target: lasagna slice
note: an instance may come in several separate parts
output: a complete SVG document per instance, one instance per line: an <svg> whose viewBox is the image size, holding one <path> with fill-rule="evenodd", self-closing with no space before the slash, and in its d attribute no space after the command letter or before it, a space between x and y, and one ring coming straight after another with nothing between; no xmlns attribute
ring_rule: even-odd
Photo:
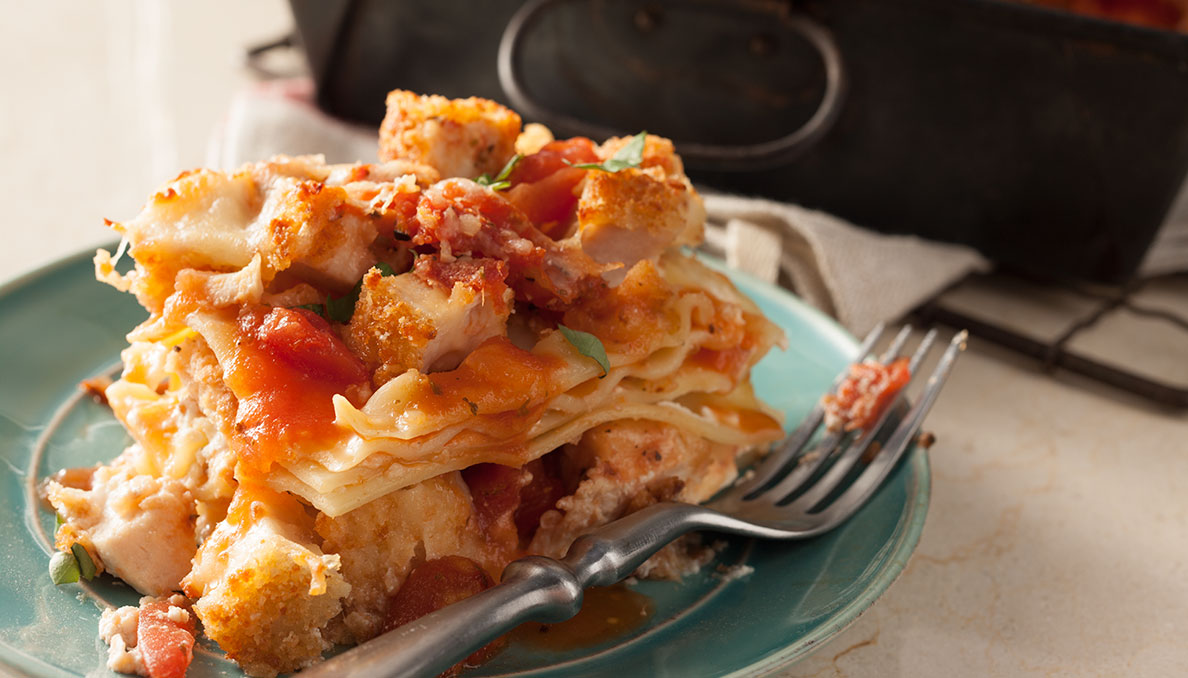
<svg viewBox="0 0 1188 678"><path fill-rule="evenodd" d="M136 264L122 275L106 250L95 256L98 279L135 295L150 317L129 333L122 376L105 391L113 411L135 441L121 456L83 479L49 481L46 493L63 520L56 544L154 597L184 592L204 632L251 676L270 676L308 666L334 643L354 644L496 581L507 562L530 553L561 555L575 536L655 501L703 502L736 477L740 461L782 435L781 418L754 396L749 371L784 335L727 281L680 250L701 239L705 211L669 141L644 134L597 143L586 138L554 140L539 128L523 135L517 114L488 100L454 100L394 91L381 132L381 163L327 166L320 157L279 157L228 173L204 170L184 173L157 192L135 219L115 224ZM705 552L686 542L668 548L640 568L643 576L678 577L703 563Z"/></svg>

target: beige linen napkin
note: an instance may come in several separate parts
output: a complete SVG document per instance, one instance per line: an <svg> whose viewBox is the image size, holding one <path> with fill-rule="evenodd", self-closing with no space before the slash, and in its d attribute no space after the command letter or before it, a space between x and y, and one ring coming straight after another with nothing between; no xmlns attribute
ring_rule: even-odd
<svg viewBox="0 0 1188 678"><path fill-rule="evenodd" d="M969 273L988 269L989 263L975 251L963 246L931 242L912 236L890 236L867 231L828 214L769 200L705 192L704 196L708 214L707 249L726 258L727 264L771 283L782 282L809 303L832 316L853 333L861 335L881 320L894 320ZM376 130L350 125L325 115L310 104L312 89L307 80L265 82L236 96L222 128L213 136L208 152L208 164L226 169L281 153L290 155L320 153L330 162L374 161L377 156Z"/></svg>
<svg viewBox="0 0 1188 678"><path fill-rule="evenodd" d="M884 235L865 230L829 214L771 200L712 194L704 197L711 226L706 238L711 246L718 245L730 265L769 281L782 281L809 303L830 315L855 334L862 335L880 321L896 319L972 272L988 270L990 264L977 252L965 246L928 241L914 236ZM717 233L712 226L721 224L723 230Z"/></svg>

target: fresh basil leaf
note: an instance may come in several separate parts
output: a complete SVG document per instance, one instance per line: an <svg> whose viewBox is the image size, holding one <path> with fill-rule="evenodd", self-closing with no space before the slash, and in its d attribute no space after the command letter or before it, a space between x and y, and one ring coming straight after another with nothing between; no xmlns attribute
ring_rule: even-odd
<svg viewBox="0 0 1188 678"><path fill-rule="evenodd" d="M80 544L76 542L71 546L71 552L76 560L79 573L83 578L89 581L95 576L97 569L88 551Z"/></svg>
<svg viewBox="0 0 1188 678"><path fill-rule="evenodd" d="M609 360L602 342L595 335L585 332L571 329L563 325L557 325L563 335L581 354L594 360L603 368L603 374L600 378L605 377L610 368Z"/></svg>
<svg viewBox="0 0 1188 678"><path fill-rule="evenodd" d="M492 178L489 174L485 173L476 178L475 182L481 185L486 186L494 191L507 190L511 185L509 178L514 169L523 157L523 155L517 153L509 160L497 175Z"/></svg>
<svg viewBox="0 0 1188 678"><path fill-rule="evenodd" d="M80 574L79 565L73 553L67 553L58 551L53 554L49 562L49 571L52 582L56 585L78 582Z"/></svg>
<svg viewBox="0 0 1188 678"><path fill-rule="evenodd" d="M646 144L647 132L641 131L622 147L608 160L603 163L587 163L574 165L565 161L572 166L580 169L597 170L613 173L626 169L638 167L642 162L644 149Z"/></svg>
<svg viewBox="0 0 1188 678"><path fill-rule="evenodd" d="M321 315L328 320L344 324L348 323L353 316L354 310L362 290L362 277L347 295L340 297L335 297L327 295L325 303L318 303L304 304L293 307L312 311ZM382 276L388 277L396 275L395 271L388 263L380 261L373 266L380 271Z"/></svg>
<svg viewBox="0 0 1188 678"><path fill-rule="evenodd" d="M332 297L328 295L325 304L325 314L327 319L336 322L344 324L348 323L352 318L357 301L361 292L361 281L355 285L350 293L342 297Z"/></svg>
<svg viewBox="0 0 1188 678"><path fill-rule="evenodd" d="M517 153L507 162L503 168L493 179L496 183L508 180L514 169L523 158L522 154ZM501 189L493 189L497 191Z"/></svg>
<svg viewBox="0 0 1188 678"><path fill-rule="evenodd" d="M324 305L320 303L312 303L308 304L303 304L291 307L295 309L302 309L311 311L319 315L324 315Z"/></svg>

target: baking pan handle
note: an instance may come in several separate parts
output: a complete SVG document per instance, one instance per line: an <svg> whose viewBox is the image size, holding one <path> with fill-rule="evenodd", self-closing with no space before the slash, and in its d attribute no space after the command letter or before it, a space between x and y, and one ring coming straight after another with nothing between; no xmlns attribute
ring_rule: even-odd
<svg viewBox="0 0 1188 678"><path fill-rule="evenodd" d="M755 144L741 145L706 144L686 141L675 143L677 151L688 165L705 169L726 170L752 170L772 167L787 163L820 139L831 127L839 114L846 87L846 77L839 49L831 33L819 23L805 16L786 17L787 24L801 34L818 52L824 65L825 77L824 93L814 114L798 129L780 138ZM626 132L583 120L543 107L528 94L519 69L522 36L542 15L545 9L566 0L533 0L521 7L510 20L502 36L498 51L497 66L500 84L513 106L530 118L537 120L552 128L599 139L619 135Z"/></svg>

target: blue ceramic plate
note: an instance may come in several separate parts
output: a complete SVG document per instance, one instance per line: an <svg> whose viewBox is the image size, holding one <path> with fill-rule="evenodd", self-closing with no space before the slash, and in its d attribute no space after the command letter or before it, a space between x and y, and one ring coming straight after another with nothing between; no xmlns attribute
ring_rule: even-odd
<svg viewBox="0 0 1188 678"><path fill-rule="evenodd" d="M59 468L89 465L115 456L127 442L124 433L105 408L78 394L80 379L116 371L125 333L146 316L133 298L94 281L88 252L25 276L0 288L0 543L0 673L42 677L111 675L105 668L105 647L96 632L102 603L131 605L138 597L130 588L104 577L85 585L53 586L46 572L54 517L37 506L37 482ZM846 627L889 586L906 564L923 526L929 495L929 470L925 452L912 451L868 505L838 530L804 542L783 543L730 540L715 563L681 582L641 582L634 589L653 599L654 615L631 633L581 650L557 652L514 645L468 676L758 676L791 663ZM796 423L856 352L856 343L832 322L783 291L732 271L729 276L788 334L790 349L769 355L753 373L758 392ZM197 650L190 678L242 675L208 642ZM733 581L722 578L716 566L742 563L754 571Z"/></svg>

